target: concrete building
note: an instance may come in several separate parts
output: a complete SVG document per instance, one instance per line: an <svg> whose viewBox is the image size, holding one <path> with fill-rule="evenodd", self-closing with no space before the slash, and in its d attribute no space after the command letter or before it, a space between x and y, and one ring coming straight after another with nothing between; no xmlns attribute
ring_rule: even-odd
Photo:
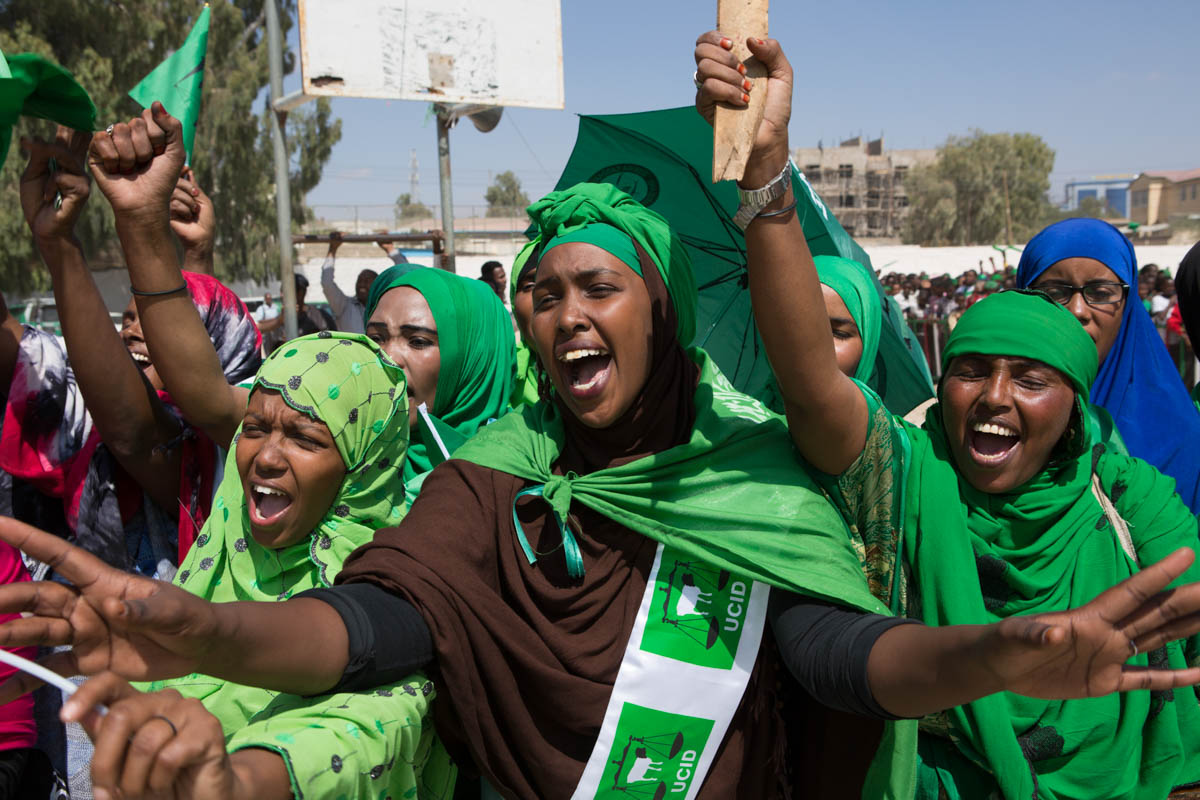
<svg viewBox="0 0 1200 800"><path fill-rule="evenodd" d="M856 237L897 237L909 210L909 199L904 189L904 175L913 167L935 162L938 151L931 149L885 150L883 138L865 142L858 136L835 147L797 148L793 154L796 163L848 233Z"/></svg>
<svg viewBox="0 0 1200 800"><path fill-rule="evenodd" d="M1143 172L1130 185L1131 210L1130 219L1142 225L1168 224L1172 218L1200 218L1200 168L1190 170Z"/></svg>
<svg viewBox="0 0 1200 800"><path fill-rule="evenodd" d="M1131 174L1120 174L1118 175L1100 175L1087 179L1072 180L1065 185L1065 196L1063 210L1077 210L1084 198L1092 198L1107 206L1111 211L1122 217L1127 217L1130 211L1129 194L1130 183L1138 176Z"/></svg>

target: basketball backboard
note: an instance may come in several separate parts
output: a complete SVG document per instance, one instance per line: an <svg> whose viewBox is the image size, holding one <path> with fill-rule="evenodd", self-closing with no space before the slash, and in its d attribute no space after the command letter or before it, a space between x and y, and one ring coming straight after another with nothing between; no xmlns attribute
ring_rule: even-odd
<svg viewBox="0 0 1200 800"><path fill-rule="evenodd" d="M298 0L303 94L309 96L341 96L560 109L563 105L561 17L559 0Z"/></svg>

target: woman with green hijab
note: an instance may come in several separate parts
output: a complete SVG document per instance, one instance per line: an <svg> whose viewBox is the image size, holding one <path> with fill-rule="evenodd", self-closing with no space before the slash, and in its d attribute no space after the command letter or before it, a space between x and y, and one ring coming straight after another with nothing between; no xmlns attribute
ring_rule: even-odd
<svg viewBox="0 0 1200 800"><path fill-rule="evenodd" d="M1110 453L1091 439L1084 408L1098 367L1094 344L1068 311L1038 293L1002 292L966 310L946 346L937 403L920 429L889 413L872 389L840 371L828 326L813 319L823 306L818 274L794 214L752 222L747 232L751 294L759 327L785 399L791 437L843 513L873 593L893 609L941 630L1062 620L1067 610L1177 562L1169 577L1195 582L1196 520L1173 492L1172 482L1142 461ZM1062 694L1048 681L982 697L962 699L948 711L923 718L916 772L900 796L925 799L994 797L1016 800L1094 797L1161 800L1177 785L1200 781L1200 709L1193 689L1147 679L1175 669L1178 679L1193 683L1200 646L1194 627L1176 626L1153 638L1121 615L1113 615L1115 663L1106 673L1144 691L1110 694L1120 683ZM750 44L771 75L764 127L746 170L747 187L756 187L786 160L791 70L776 41ZM712 75L697 101L702 109L728 97L730 57L717 34L708 34L696 48L700 76ZM908 717L930 713L919 688L883 707ZM902 626L882 636L877 647L915 632ZM884 696L892 676L881 672L872 690ZM946 681L953 672L930 671L930 681Z"/></svg>
<svg viewBox="0 0 1200 800"><path fill-rule="evenodd" d="M529 243L521 250L514 262L512 270L513 279L510 284L510 301L520 337L516 346L516 377L509 404L514 408L524 404L533 405L539 401L539 369L537 356L532 348L529 328L532 317L532 293L536 278L536 268L538 260L534 255L535 244Z"/></svg>
<svg viewBox="0 0 1200 800"><path fill-rule="evenodd" d="M281 347L264 363L251 386L248 407L214 502L214 511L173 582L191 595L209 602L278 602L331 584L351 551L370 540L376 530L404 518L396 487L409 436L404 373L363 335L327 333L295 339ZM182 796L265 797L406 796L420 788L422 796L443 797L454 776L445 758L425 764L436 744L426 719L434 696L431 683L418 673L367 692L341 692L313 698L281 693L201 674L144 684L136 691L110 672L81 687L67 715L101 701L111 706L107 718L88 722L96 747L92 765L94 788L137 796L157 780ZM72 548L78 562L62 574L79 581L117 584L127 597L154 595L157 583L114 570Z"/></svg>
<svg viewBox="0 0 1200 800"><path fill-rule="evenodd" d="M415 498L426 474L483 426L504 415L515 378L515 353L511 322L504 305L487 284L437 269L399 265L384 272L373 282L365 310L366 334L405 370L409 388L412 435L402 475L408 504Z"/></svg>
<svg viewBox="0 0 1200 800"><path fill-rule="evenodd" d="M850 259L822 255L813 258L822 289L825 307L829 316L839 368L845 374L871 386L874 377L882 318L879 294L862 265Z"/></svg>

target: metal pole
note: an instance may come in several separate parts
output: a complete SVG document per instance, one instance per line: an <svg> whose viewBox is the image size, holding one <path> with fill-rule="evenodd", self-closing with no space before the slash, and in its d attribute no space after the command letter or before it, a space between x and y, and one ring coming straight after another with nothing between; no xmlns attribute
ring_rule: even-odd
<svg viewBox="0 0 1200 800"><path fill-rule="evenodd" d="M278 237L280 252L280 272L285 338L290 339L297 337L296 296L292 258L289 169L284 133L285 112L276 112L272 106L270 115L274 151ZM270 73L270 99L272 103L282 97L282 51L277 0L266 0L265 5Z"/></svg>
<svg viewBox="0 0 1200 800"><path fill-rule="evenodd" d="M451 121L447 111L439 106L437 110L437 142L442 226L445 237L445 251L439 262L440 267L451 272L455 272L455 254L454 217L451 178L451 163L448 137Z"/></svg>

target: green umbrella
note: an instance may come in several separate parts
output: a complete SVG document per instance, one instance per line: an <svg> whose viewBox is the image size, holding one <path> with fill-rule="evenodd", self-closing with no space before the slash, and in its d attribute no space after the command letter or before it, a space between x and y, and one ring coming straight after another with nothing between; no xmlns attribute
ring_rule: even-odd
<svg viewBox="0 0 1200 800"><path fill-rule="evenodd" d="M96 109L87 93L64 68L36 54L22 53L0 58L0 167L4 163L11 139L13 126L21 115L48 119L77 130L90 132L95 129Z"/></svg>
<svg viewBox="0 0 1200 800"><path fill-rule="evenodd" d="M744 234L731 222L739 202L733 182L710 183L713 140L712 128L690 107L630 114L581 116L575 147L555 189L563 189L582 181L611 183L666 217L690 251L700 292L696 344L706 349L736 387L782 412L782 404L753 319L747 281ZM932 395L932 385L922 351L895 305L875 280L885 317L872 387L878 391L891 411L903 414ZM870 268L869 256L855 243L793 164L793 190L798 199L797 212L813 255L833 255L853 259Z"/></svg>

